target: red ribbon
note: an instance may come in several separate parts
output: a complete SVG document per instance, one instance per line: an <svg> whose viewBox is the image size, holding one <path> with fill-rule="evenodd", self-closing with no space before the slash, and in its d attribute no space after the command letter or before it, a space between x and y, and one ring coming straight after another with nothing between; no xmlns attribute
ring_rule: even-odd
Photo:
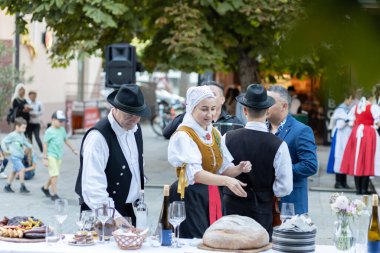
<svg viewBox="0 0 380 253"><path fill-rule="evenodd" d="M222 212L220 195L219 191L218 186L210 185L208 186L209 196L209 213L210 225L214 223L217 220L222 217Z"/></svg>
<svg viewBox="0 0 380 253"><path fill-rule="evenodd" d="M209 140L211 139L211 136L208 132L206 135L206 139Z"/></svg>

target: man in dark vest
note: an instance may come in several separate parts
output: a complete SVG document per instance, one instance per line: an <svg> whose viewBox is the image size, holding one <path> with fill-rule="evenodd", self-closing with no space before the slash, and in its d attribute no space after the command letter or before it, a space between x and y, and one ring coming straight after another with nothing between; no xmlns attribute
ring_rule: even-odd
<svg viewBox="0 0 380 253"><path fill-rule="evenodd" d="M244 114L247 116L248 122L244 128L227 132L222 139L222 145L226 146L229 153L230 159L235 165L240 163L240 161L250 161L252 164L252 170L248 173L240 174L237 179L247 184L245 188L247 194L247 198L238 197L227 188L224 188L224 201L227 214L236 214L251 217L264 227L271 237L273 228L272 227L273 218L272 213L272 208L274 196L281 197L290 194L293 188L292 179L292 165L287 144L279 138L269 132L266 123L266 117L268 108L274 104L274 99L268 95L263 86L259 84L254 84L249 86L245 95L241 95L237 97L237 101L243 105Z"/></svg>
<svg viewBox="0 0 380 253"><path fill-rule="evenodd" d="M80 154L80 167L75 189L76 193L80 196L81 211L97 208L99 203L108 203L116 208L115 217L117 224L127 223L123 216L130 216L134 226L136 221L132 204L140 197L140 190L144 190L143 163L143 143L141 129L139 122L142 117L150 117L150 112L149 108L145 103L144 97L139 87L134 84L121 85L119 90L113 91L106 99L113 107L107 117L101 120L92 128L87 131L82 142Z"/></svg>

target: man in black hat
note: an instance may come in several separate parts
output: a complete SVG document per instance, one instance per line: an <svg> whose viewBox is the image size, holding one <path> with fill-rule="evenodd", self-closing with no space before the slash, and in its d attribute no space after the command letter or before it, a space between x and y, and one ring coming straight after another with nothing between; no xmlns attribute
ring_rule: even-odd
<svg viewBox="0 0 380 253"><path fill-rule="evenodd" d="M254 84L249 86L245 95L241 95L237 97L237 101L243 105L244 114L247 116L248 122L244 128L227 132L222 139L222 145L226 146L230 154L230 159L235 165L240 163L240 161L250 161L252 165L252 170L248 173L241 174L236 178L248 185L244 187L247 194L247 198L242 198L237 196L227 188L224 188L224 199L227 215L236 214L250 217L254 219L264 227L271 237L273 228L272 227L273 217L272 212L272 208L274 196L281 197L285 196L291 193L292 189L292 165L287 144L276 136L268 132L266 121L267 110L275 103L273 98L269 96L263 86L259 84Z"/></svg>
<svg viewBox="0 0 380 253"><path fill-rule="evenodd" d="M113 107L107 117L101 120L92 128L87 131L82 142L80 154L80 167L75 189L76 192L80 197L81 210L97 209L102 203L109 203L109 205L115 207L116 211L114 216L118 224L127 222L122 216L127 216L132 217L132 223L135 225L136 220L132 204L140 197L140 190L144 190L143 163L143 143L141 129L138 123L142 117L150 117L150 112L149 108L145 103L144 97L139 87L134 84L127 84L112 92L107 98L108 101Z"/></svg>

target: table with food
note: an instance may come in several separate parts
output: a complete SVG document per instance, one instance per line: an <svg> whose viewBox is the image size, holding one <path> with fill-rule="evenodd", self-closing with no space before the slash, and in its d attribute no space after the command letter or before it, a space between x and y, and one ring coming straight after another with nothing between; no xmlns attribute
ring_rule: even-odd
<svg viewBox="0 0 380 253"><path fill-rule="evenodd" d="M45 225L43 220L34 217L18 216L10 218L4 217L0 224L0 252L82 252L80 253L89 252L93 253L98 252L121 252L125 250L137 250L140 252L207 252L265 252L269 253L274 252L282 252L276 250L275 244L282 245L286 245L280 242L289 241L293 236L299 242L303 240L311 242L309 250L304 252L334 252L337 250L332 246L315 245L315 232L307 233L309 236L304 233L286 235L286 233L277 229L274 233L273 242L270 244L268 235L265 230L254 220L247 217L235 215L232 215L223 217L210 226L206 231L202 239L180 239L180 247L162 246L159 235L156 235L147 229L143 230L130 227L116 228L110 234L105 235L105 242L100 242L98 233L101 230L93 231L80 230L74 234L59 235L56 241L47 241L47 237L51 231L49 226ZM295 252L300 252L295 247Z"/></svg>

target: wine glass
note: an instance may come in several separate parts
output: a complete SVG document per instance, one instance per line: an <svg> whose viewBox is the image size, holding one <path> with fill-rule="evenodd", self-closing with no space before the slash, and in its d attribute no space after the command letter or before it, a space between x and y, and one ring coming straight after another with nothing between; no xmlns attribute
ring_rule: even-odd
<svg viewBox="0 0 380 253"><path fill-rule="evenodd" d="M287 219L291 219L295 214L294 207L294 203L282 203L280 215L280 218L283 224Z"/></svg>
<svg viewBox="0 0 380 253"><path fill-rule="evenodd" d="M76 224L79 228L79 231L82 231L84 226L85 219L85 215L80 212L81 213L77 214L78 218L77 216Z"/></svg>
<svg viewBox="0 0 380 253"><path fill-rule="evenodd" d="M95 209L96 218L102 223L102 236L99 241L100 243L104 243L105 241L105 224L109 218L110 219L112 217L112 213L110 207L109 209L108 203L104 203L100 205L97 206L99 207Z"/></svg>
<svg viewBox="0 0 380 253"><path fill-rule="evenodd" d="M62 241L62 225L63 223L66 219L68 215L68 201L65 199L56 199L55 202L55 214L54 216L57 221L58 221L59 225L59 237L61 243Z"/></svg>
<svg viewBox="0 0 380 253"><path fill-rule="evenodd" d="M174 230L175 233L177 228L176 242L175 244L173 243L171 247L176 248L181 248L181 247L179 243L179 225L186 219L185 204L183 201L175 201L170 204L169 209L169 223L173 226Z"/></svg>

